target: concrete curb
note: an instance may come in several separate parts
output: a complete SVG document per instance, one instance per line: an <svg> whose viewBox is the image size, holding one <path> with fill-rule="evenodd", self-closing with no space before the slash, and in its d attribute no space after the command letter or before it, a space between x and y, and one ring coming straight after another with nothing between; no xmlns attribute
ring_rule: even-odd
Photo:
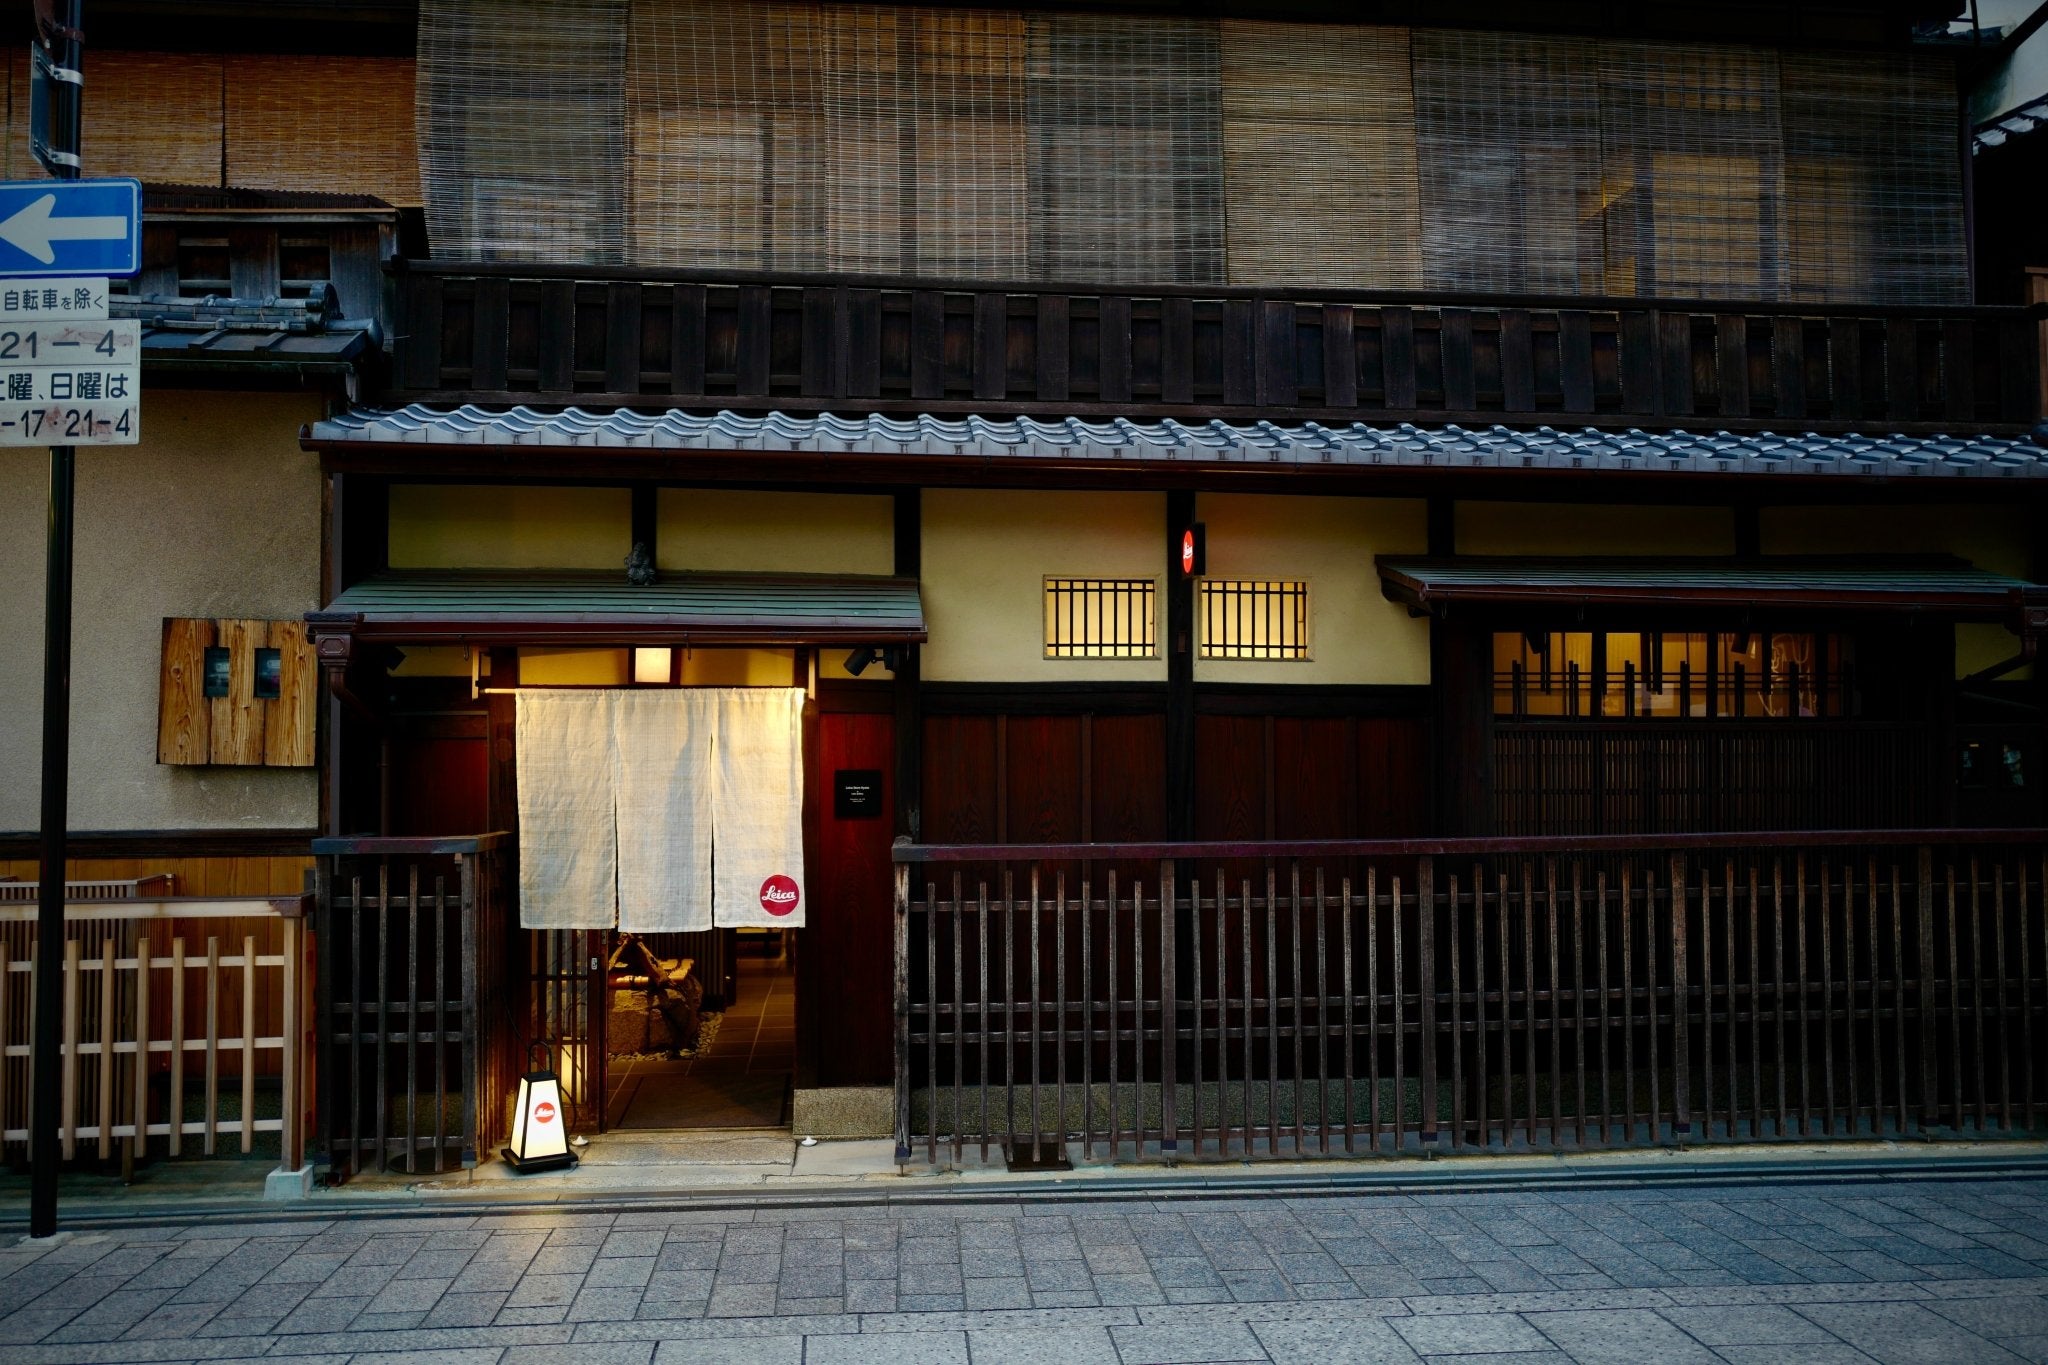
<svg viewBox="0 0 2048 1365"><path fill-rule="evenodd" d="M1913 1184L2010 1178L2048 1179L2048 1151L2040 1155L1885 1157L1858 1156L1696 1161L1629 1160L1483 1171L1480 1160L1419 1162L1402 1168L1322 1173L1227 1174L1217 1166L1124 1176L1039 1175L1018 1179L980 1179L948 1188L880 1189L874 1181L777 1189L757 1185L623 1195L613 1190L586 1195L557 1191L533 1199L474 1198L460 1195L358 1196L342 1191L316 1191L307 1199L282 1205L257 1198L157 1203L127 1211L102 1200L61 1216L67 1230L174 1226L231 1215L266 1223L485 1217L550 1212L569 1214L749 1211L834 1208L899 1209L1001 1203L1197 1202L1259 1198L1336 1196L1435 1197L1512 1193L1723 1188L1731 1186ZM25 1230L25 1212L17 1205L0 1213L0 1231Z"/></svg>

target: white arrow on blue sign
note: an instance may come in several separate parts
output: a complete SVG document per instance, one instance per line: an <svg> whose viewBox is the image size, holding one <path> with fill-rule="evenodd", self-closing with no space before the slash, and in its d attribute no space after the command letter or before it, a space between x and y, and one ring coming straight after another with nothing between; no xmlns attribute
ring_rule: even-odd
<svg viewBox="0 0 2048 1365"><path fill-rule="evenodd" d="M141 186L129 177L70 181L45 180L0 182L0 277L33 277L61 275L126 277L138 273L140 261Z"/></svg>

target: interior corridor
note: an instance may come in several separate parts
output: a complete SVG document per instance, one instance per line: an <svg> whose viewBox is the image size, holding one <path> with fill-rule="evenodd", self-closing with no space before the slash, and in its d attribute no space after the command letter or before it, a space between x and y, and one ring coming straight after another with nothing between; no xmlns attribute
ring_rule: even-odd
<svg viewBox="0 0 2048 1365"><path fill-rule="evenodd" d="M611 1058L608 1077L607 1126L613 1130L652 1130L786 1127L790 1085L795 1059L794 934L772 933L739 935L737 1002L725 1009L715 1037L692 1058Z"/></svg>

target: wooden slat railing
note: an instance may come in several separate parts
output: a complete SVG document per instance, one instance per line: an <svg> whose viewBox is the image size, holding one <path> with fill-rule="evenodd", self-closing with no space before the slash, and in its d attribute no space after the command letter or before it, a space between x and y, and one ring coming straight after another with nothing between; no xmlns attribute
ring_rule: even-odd
<svg viewBox="0 0 2048 1365"><path fill-rule="evenodd" d="M519 1010L506 993L524 961L515 961L508 835L497 833L449 838L325 838L315 840L317 933L319 937L319 1147L337 1176L373 1171L436 1172L468 1167L506 1133L510 1099L524 1061Z"/></svg>
<svg viewBox="0 0 2048 1365"><path fill-rule="evenodd" d="M1342 421L1583 424L1620 418L1646 427L1935 430L2024 426L2041 415L2036 308L1892 307L1607 298L1470 296L1207 287L1125 288L707 272L661 272L410 262L400 270L392 399L914 414L920 412Z"/></svg>
<svg viewBox="0 0 2048 1365"><path fill-rule="evenodd" d="M303 897L77 900L67 904L62 978L60 1142L63 1158L216 1155L231 1146L245 1156L257 1151L258 1135L275 1134L282 1169L300 1169L306 1140L309 948ZM36 907L17 903L0 907L0 1015L0 1143L26 1146L31 1072Z"/></svg>
<svg viewBox="0 0 2048 1365"><path fill-rule="evenodd" d="M959 1162L970 1147L1022 1157L1221 1159L1926 1136L1979 1137L2040 1133L2048 1116L2048 1069L2035 1061L2048 1037L2048 831L2024 830L1154 845L897 846L895 963L898 1161ZM1156 875L1127 881L1106 870L1150 861Z"/></svg>

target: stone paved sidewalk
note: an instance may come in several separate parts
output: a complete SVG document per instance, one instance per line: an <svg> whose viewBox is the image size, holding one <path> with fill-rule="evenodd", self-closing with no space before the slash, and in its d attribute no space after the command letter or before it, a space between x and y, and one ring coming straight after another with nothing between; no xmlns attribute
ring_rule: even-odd
<svg viewBox="0 0 2048 1365"><path fill-rule="evenodd" d="M378 1365L681 1365L685 1362L1016 1362L1411 1361L1508 1362L2048 1362L2048 1178L1685 1188L1086 1202L1054 1197L1021 1204L431 1216L97 1231L0 1246L0 1362L11 1364L267 1359Z"/></svg>

